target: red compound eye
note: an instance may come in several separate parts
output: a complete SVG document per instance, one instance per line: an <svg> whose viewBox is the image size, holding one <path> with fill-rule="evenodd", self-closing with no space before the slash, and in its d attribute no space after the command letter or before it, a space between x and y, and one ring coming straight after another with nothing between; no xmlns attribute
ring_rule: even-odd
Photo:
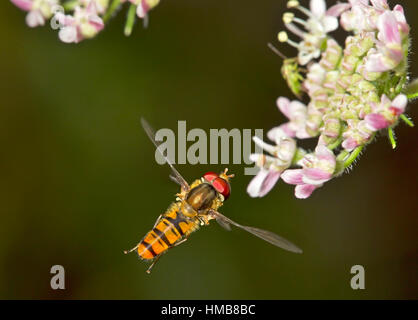
<svg viewBox="0 0 418 320"><path fill-rule="evenodd" d="M219 175L217 173L213 172L208 172L203 175L203 177L204 179L211 183L217 178L218 178Z"/></svg>
<svg viewBox="0 0 418 320"><path fill-rule="evenodd" d="M230 186L228 182L224 179L217 177L212 182L213 187L221 194L224 196L225 200L230 196Z"/></svg>

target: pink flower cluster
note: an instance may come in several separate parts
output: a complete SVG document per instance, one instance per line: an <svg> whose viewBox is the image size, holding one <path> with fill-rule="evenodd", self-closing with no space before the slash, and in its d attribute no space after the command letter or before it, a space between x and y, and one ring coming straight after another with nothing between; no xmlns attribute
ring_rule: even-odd
<svg viewBox="0 0 418 320"><path fill-rule="evenodd" d="M129 2L131 6L135 7L137 16L142 19L146 18L149 11L153 8L158 5L160 0L126 0L114 1L111 5L109 0L70 0L66 1L56 0L9 0L15 5L24 11L28 12L26 18L26 22L29 27L44 26L47 20L51 19L51 26L55 29L59 29L59 39L66 43L77 43L85 39L89 39L95 37L98 33L104 29L106 20L124 4Z"/></svg>
<svg viewBox="0 0 418 320"><path fill-rule="evenodd" d="M62 42L69 43L77 43L85 39L92 38L98 34L104 27L104 23L102 19L99 15L98 6L94 0L92 1L84 1L87 5L82 7L80 6L76 6L72 15L66 15L59 12L55 16L60 25L59 38Z"/></svg>
<svg viewBox="0 0 418 320"><path fill-rule="evenodd" d="M158 5L160 0L122 0L124 1L128 1L137 6L137 8L136 12L138 17L143 19L144 17L145 19L149 11L153 8Z"/></svg>
<svg viewBox="0 0 418 320"><path fill-rule="evenodd" d="M286 31L279 32L278 38L280 42L285 42L299 50L296 58L286 58L284 66L294 62L293 75L288 71L282 72L292 91L299 97L306 93L308 103L281 97L277 101L278 108L290 121L269 131L267 137L276 143L275 147L257 139L254 142L272 155L268 156L262 154L252 154L251 159L260 167L260 171L249 185L247 191L253 197L261 197L267 194L281 177L284 182L295 186L295 197L303 199L308 198L315 190L331 179L340 175L350 166L366 145L372 141L378 131L385 129L393 136L393 129L404 115L408 100L404 92L407 81L409 41L409 29L402 6L396 5L392 11L386 0L351 0L335 5L327 10L325 0L310 0L310 10L301 6L299 1L291 0L287 2L288 9L297 9L306 16L306 20L299 18L292 12L286 12L283 17L286 28L301 40L292 40ZM308 152L296 146L297 139L312 139L317 138L315 152ZM340 26L348 33L344 47L328 34L336 29ZM284 148L283 141L284 141L293 148ZM283 147L286 152L285 162L282 155Z"/></svg>
<svg viewBox="0 0 418 320"><path fill-rule="evenodd" d="M46 20L51 18L54 14L53 7L59 4L59 0L11 0L12 3L22 10L28 12L26 18L26 22L29 27L33 27L42 26L45 24Z"/></svg>

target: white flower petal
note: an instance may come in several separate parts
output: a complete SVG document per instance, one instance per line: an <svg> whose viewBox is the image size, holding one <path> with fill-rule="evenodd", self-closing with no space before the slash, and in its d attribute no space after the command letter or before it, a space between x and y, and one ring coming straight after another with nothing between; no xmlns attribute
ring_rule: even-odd
<svg viewBox="0 0 418 320"><path fill-rule="evenodd" d="M262 168L253 179L252 179L247 188L247 192L250 196L251 197L255 198L260 196L261 187L269 172L268 170Z"/></svg>
<svg viewBox="0 0 418 320"><path fill-rule="evenodd" d="M59 38L62 42L67 43L73 43L77 42L77 28L73 26L69 26L62 28L59 32Z"/></svg>
<svg viewBox="0 0 418 320"><path fill-rule="evenodd" d="M147 12L143 6L142 1L141 2L137 7L137 16L142 19L143 17L144 19L147 14Z"/></svg>
<svg viewBox="0 0 418 320"><path fill-rule="evenodd" d="M325 0L311 0L310 3L310 10L313 14L315 17L320 18L324 16L326 12L326 4Z"/></svg>
<svg viewBox="0 0 418 320"><path fill-rule="evenodd" d="M397 109L399 114L403 113L408 103L408 99L405 94L400 94L394 99L391 105L391 107L395 108Z"/></svg>
<svg viewBox="0 0 418 320"><path fill-rule="evenodd" d="M324 26L324 29L326 33L331 32L337 29L338 27L338 20L336 17L330 16L325 16L322 21Z"/></svg>
<svg viewBox="0 0 418 320"><path fill-rule="evenodd" d="M295 194L296 198L301 199L306 199L310 197L314 190L321 186L315 186L307 184L303 184L305 185L300 185L296 186L295 190Z"/></svg>
<svg viewBox="0 0 418 320"><path fill-rule="evenodd" d="M45 20L42 14L39 10L35 10L29 12L26 17L26 22L29 27L33 28L39 26L41 26L45 24Z"/></svg>
<svg viewBox="0 0 418 320"><path fill-rule="evenodd" d="M277 150L278 149L274 146L266 143L261 139L256 136L254 136L253 139L254 142L260 147L271 154L274 154Z"/></svg>

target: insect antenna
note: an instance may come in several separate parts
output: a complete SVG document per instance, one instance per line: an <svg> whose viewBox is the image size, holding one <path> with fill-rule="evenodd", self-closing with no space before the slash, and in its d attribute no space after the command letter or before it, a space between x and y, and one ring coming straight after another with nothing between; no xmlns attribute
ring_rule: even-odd
<svg viewBox="0 0 418 320"><path fill-rule="evenodd" d="M283 53L279 51L280 50L276 48L273 44L269 43L267 45L273 52L284 60L288 59Z"/></svg>
<svg viewBox="0 0 418 320"><path fill-rule="evenodd" d="M233 174L227 175L227 173L229 169L227 168L225 168L224 172L221 174L228 179L228 180L234 177L236 176Z"/></svg>

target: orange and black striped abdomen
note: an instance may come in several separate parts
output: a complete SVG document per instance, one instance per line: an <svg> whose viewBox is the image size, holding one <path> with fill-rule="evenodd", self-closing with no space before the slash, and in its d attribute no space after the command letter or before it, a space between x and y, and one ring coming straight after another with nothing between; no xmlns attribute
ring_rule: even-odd
<svg viewBox="0 0 418 320"><path fill-rule="evenodd" d="M149 232L147 234L137 247L137 252L141 259L150 260L163 253L166 251L199 227L198 221L192 221L187 219L181 212L178 205L176 204L168 209L166 213L162 216L154 228Z"/></svg>

